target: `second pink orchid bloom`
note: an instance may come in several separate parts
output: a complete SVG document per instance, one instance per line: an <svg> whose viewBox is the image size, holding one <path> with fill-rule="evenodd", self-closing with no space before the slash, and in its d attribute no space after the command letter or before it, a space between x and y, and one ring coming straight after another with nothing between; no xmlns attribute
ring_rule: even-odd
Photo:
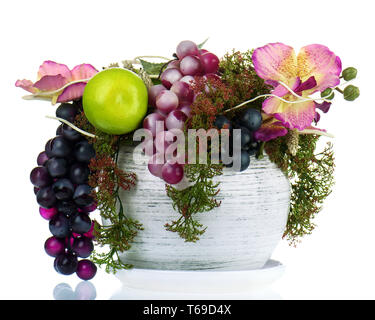
<svg viewBox="0 0 375 320"><path fill-rule="evenodd" d="M51 99L52 103L71 101L82 97L84 88L88 80L94 76L98 71L90 64L81 64L76 66L71 70L64 64L60 64L49 60L44 62L39 68L38 74L36 83L29 80L17 80L15 85L24 89L32 94L27 98L34 98Z"/></svg>

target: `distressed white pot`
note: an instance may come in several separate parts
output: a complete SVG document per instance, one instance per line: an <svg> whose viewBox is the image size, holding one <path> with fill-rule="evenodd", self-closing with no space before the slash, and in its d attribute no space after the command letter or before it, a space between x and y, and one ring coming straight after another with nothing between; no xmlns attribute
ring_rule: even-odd
<svg viewBox="0 0 375 320"><path fill-rule="evenodd" d="M266 156L260 161L251 156L251 165L247 170L239 173L225 169L223 175L216 178L221 182L220 189L217 199L222 201L221 206L209 212L199 213L196 217L203 225L207 227L206 231L196 243L185 242L177 233L166 231L164 227L165 223L178 219L179 213L173 210L171 200L166 196L165 183L160 179L150 174L146 163L138 164L145 156L135 153L133 161L133 147L121 147L118 163L122 169L137 173L138 182L135 188L120 194L126 214L130 217L138 220L144 225L144 230L139 232L130 250L120 257L126 263L134 264L134 268L168 270L248 270L262 268L271 256L285 229L289 209L290 195L290 187L289 180Z"/></svg>

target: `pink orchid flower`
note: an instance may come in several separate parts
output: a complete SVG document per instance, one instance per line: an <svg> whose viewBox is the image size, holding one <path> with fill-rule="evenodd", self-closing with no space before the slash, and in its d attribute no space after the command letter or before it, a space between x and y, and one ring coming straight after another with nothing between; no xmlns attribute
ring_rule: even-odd
<svg viewBox="0 0 375 320"><path fill-rule="evenodd" d="M263 119L261 128L257 130L254 134L255 139L266 142L279 137L284 136L288 133L288 130L282 122L271 115L268 115L262 112L262 117ZM302 134L311 134L324 135L329 137L333 137L332 135L326 132L326 130L317 128L310 125L310 126L306 127L303 131L296 131Z"/></svg>
<svg viewBox="0 0 375 320"><path fill-rule="evenodd" d="M285 129L296 129L300 131L311 128L312 121L317 119L316 110L316 102L308 97L319 90L321 92L328 88L337 86L340 82L339 75L340 77L342 67L340 58L323 45L314 44L303 47L297 57L293 48L281 43L272 43L255 50L252 56L254 67L257 74L268 84L274 86L273 94L287 101L283 101L275 97L268 98L263 102L262 109L267 115L272 115L275 119L266 129L271 131L271 127L279 127L279 135L286 135ZM287 85L295 94L293 95L286 87ZM272 131L274 136L277 131Z"/></svg>
<svg viewBox="0 0 375 320"><path fill-rule="evenodd" d="M26 99L51 99L53 105L57 102L65 102L77 99L82 97L84 88L89 79L95 75L98 71L91 64L82 64L75 66L71 71L65 64L61 64L51 61L44 61L42 65L39 68L37 80L34 84L31 80L17 80L15 84L17 88L18 86L33 94L23 97Z"/></svg>

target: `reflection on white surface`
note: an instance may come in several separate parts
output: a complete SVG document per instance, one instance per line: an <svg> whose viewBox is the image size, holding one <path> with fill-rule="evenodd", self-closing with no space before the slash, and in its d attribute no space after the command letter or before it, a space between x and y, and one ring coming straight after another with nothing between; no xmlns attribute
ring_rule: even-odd
<svg viewBox="0 0 375 320"><path fill-rule="evenodd" d="M281 299L280 295L274 291L271 285L283 275L285 268L280 262L273 260L269 260L263 268L250 270L222 271L211 270L199 271L172 271L162 270L140 269L122 270L116 273L116 277L121 280L123 287L110 298L112 299L140 300L147 299L153 300L156 299L226 299Z"/></svg>
<svg viewBox="0 0 375 320"><path fill-rule="evenodd" d="M157 292L131 288L124 286L110 298L113 300L281 300L282 298L278 293L273 290L271 286L263 288L254 289L247 292L233 293L205 293L199 294L187 293L165 292L161 291Z"/></svg>
<svg viewBox="0 0 375 320"><path fill-rule="evenodd" d="M94 285L89 281L83 281L78 283L74 291L69 284L65 283L61 283L56 286L53 291L53 296L55 300L95 300L96 296L96 289Z"/></svg>

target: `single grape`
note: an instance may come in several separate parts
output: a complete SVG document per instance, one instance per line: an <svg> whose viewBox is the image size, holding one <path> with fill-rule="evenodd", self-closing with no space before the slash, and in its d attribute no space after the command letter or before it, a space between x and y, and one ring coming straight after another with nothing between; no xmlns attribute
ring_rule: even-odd
<svg viewBox="0 0 375 320"><path fill-rule="evenodd" d="M85 184L81 184L76 187L76 188L73 195L73 199L76 204L81 207L85 207L92 204L93 203L93 199L91 195L92 191L92 189L89 185Z"/></svg>
<svg viewBox="0 0 375 320"><path fill-rule="evenodd" d="M219 63L219 58L214 54L210 52L207 52L200 55L200 59L202 66L203 69L206 74L209 73L215 73L218 71Z"/></svg>
<svg viewBox="0 0 375 320"><path fill-rule="evenodd" d="M155 144L156 151L162 153L163 155L169 145L173 143L175 141L176 137L174 133L170 131L161 131L163 132L158 132L155 138L154 144Z"/></svg>
<svg viewBox="0 0 375 320"><path fill-rule="evenodd" d="M250 156L247 151L242 150L241 153L241 166L240 171L244 171L245 170L249 167L250 163Z"/></svg>
<svg viewBox="0 0 375 320"><path fill-rule="evenodd" d="M51 143L53 139L51 139L47 141L45 145L45 152L48 158L51 158L52 156Z"/></svg>
<svg viewBox="0 0 375 320"><path fill-rule="evenodd" d="M62 158L54 158L56 157L49 159L46 164L46 167L50 176L54 178L57 178L62 177L66 175L68 171L68 162L66 159Z"/></svg>
<svg viewBox="0 0 375 320"><path fill-rule="evenodd" d="M72 236L65 237L64 242L67 249L68 247L68 251L69 249L70 251L73 244L75 237L74 238L74 233L72 233Z"/></svg>
<svg viewBox="0 0 375 320"><path fill-rule="evenodd" d="M169 62L166 68L166 69L173 68L179 69L180 65L180 61L178 60L174 60L170 62Z"/></svg>
<svg viewBox="0 0 375 320"><path fill-rule="evenodd" d="M187 75L195 76L201 74L203 70L202 67L199 57L195 56L186 56L181 60L180 65L180 69L182 74L186 76Z"/></svg>
<svg viewBox="0 0 375 320"><path fill-rule="evenodd" d="M261 114L258 110L253 108L249 108L243 113L239 119L240 123L251 131L253 132L258 130L260 127L262 123L262 118Z"/></svg>
<svg viewBox="0 0 375 320"><path fill-rule="evenodd" d="M92 240L84 236L82 236L82 237L74 239L73 245L72 246L72 250L76 253L78 257L86 258L90 256L94 248L94 246Z"/></svg>
<svg viewBox="0 0 375 320"><path fill-rule="evenodd" d="M69 178L73 184L80 184L87 183L88 178L90 173L90 171L87 165L87 164L78 162L71 165L69 171Z"/></svg>
<svg viewBox="0 0 375 320"><path fill-rule="evenodd" d="M176 110L178 110L182 111L189 119L191 116L191 106L188 104L180 104L179 108Z"/></svg>
<svg viewBox="0 0 375 320"><path fill-rule="evenodd" d="M41 189L39 188L34 186L33 190L35 195L37 194L37 192Z"/></svg>
<svg viewBox="0 0 375 320"><path fill-rule="evenodd" d="M99 226L99 224L94 220L93 222L92 220L91 226L89 231L83 234L83 236L84 236L90 239L95 239L95 227L98 228ZM75 238L77 238L81 236L81 234L72 233Z"/></svg>
<svg viewBox="0 0 375 320"><path fill-rule="evenodd" d="M78 263L77 257L71 253L70 252L66 252L61 254L55 258L54 265L55 269L60 273L65 275L69 275L74 273L77 269Z"/></svg>
<svg viewBox="0 0 375 320"><path fill-rule="evenodd" d="M146 155L150 157L151 156L156 152L156 149L154 143L154 139L152 138L150 139L146 139L143 141L142 142L142 150Z"/></svg>
<svg viewBox="0 0 375 320"><path fill-rule="evenodd" d="M168 161L163 165L162 170L162 177L166 183L171 184L175 184L179 183L182 179L184 175L184 173L183 166L177 163L171 163Z"/></svg>
<svg viewBox="0 0 375 320"><path fill-rule="evenodd" d="M190 87L188 83L181 81L177 81L172 85L173 86L169 89L176 94L178 98L180 103L183 101L192 102L194 97L194 93L192 89Z"/></svg>
<svg viewBox="0 0 375 320"><path fill-rule="evenodd" d="M168 130L175 129L183 130L184 128L185 120L186 122L187 118L186 114L179 110L175 110L171 112L170 112L167 118L166 119L166 126Z"/></svg>
<svg viewBox="0 0 375 320"><path fill-rule="evenodd" d="M86 139L75 144L74 149L74 155L77 160L77 161L84 162L90 162L91 159L95 157L95 151L92 145Z"/></svg>
<svg viewBox="0 0 375 320"><path fill-rule="evenodd" d="M79 213L80 212L89 213L95 211L97 208L97 204L95 203L93 203L89 205L84 207L78 208Z"/></svg>
<svg viewBox="0 0 375 320"><path fill-rule="evenodd" d="M76 204L72 201L58 201L56 204L56 211L64 215L68 218L74 215L78 212L78 208Z"/></svg>
<svg viewBox="0 0 375 320"><path fill-rule="evenodd" d="M240 127L237 129L241 130L240 135L233 135L233 143L236 144L240 145L242 150L246 145L247 145L250 143L251 139L251 132L245 127Z"/></svg>
<svg viewBox="0 0 375 320"><path fill-rule="evenodd" d="M70 232L69 221L63 214L59 213L58 212L49 222L49 229L52 234L56 237L60 238L64 238L68 236Z"/></svg>
<svg viewBox="0 0 375 320"><path fill-rule="evenodd" d="M91 282L87 281L80 281L82 282L78 283L75 289L75 300L95 300L96 298L96 291L95 287Z"/></svg>
<svg viewBox="0 0 375 320"><path fill-rule="evenodd" d="M156 98L159 94L161 91L166 90L166 86L165 88L162 84L158 84L158 85L151 86L148 91L149 106L150 105L156 108Z"/></svg>
<svg viewBox="0 0 375 320"><path fill-rule="evenodd" d="M60 124L56 130L56 136L61 136L62 135L62 131L63 123L61 125Z"/></svg>
<svg viewBox="0 0 375 320"><path fill-rule="evenodd" d="M68 156L71 152L72 150L71 146L68 140L67 140L62 136L57 136L50 142L51 154L52 157L64 157Z"/></svg>
<svg viewBox="0 0 375 320"><path fill-rule="evenodd" d="M258 151L260 146L259 142L255 141L251 141L249 144L249 147L248 152L250 156L252 156L256 155Z"/></svg>
<svg viewBox="0 0 375 320"><path fill-rule="evenodd" d="M41 188L38 192L36 196L37 202L40 206L47 209L52 208L55 204L57 200L53 191L51 187L49 186L47 187Z"/></svg>
<svg viewBox="0 0 375 320"><path fill-rule="evenodd" d="M176 49L176 52L177 56L180 60L187 56L193 55L197 55L199 54L199 50L197 45L193 42L189 40L184 40L179 43Z"/></svg>
<svg viewBox="0 0 375 320"><path fill-rule="evenodd" d="M82 140L82 135L77 131L71 127L65 124L62 125L61 134L66 140L75 142L80 140L81 138Z"/></svg>
<svg viewBox="0 0 375 320"><path fill-rule="evenodd" d="M53 218L57 213L58 212L56 208L55 207L49 208L47 208L39 207L39 212L42 217L47 220L49 220Z"/></svg>
<svg viewBox="0 0 375 320"><path fill-rule="evenodd" d="M75 293L72 289L71 286L65 283L60 283L54 288L53 292L53 296L55 300L75 300Z"/></svg>
<svg viewBox="0 0 375 320"><path fill-rule="evenodd" d="M184 76L178 81L184 82L190 85L190 87L193 83L194 85L195 80L193 76L187 75L185 76Z"/></svg>
<svg viewBox="0 0 375 320"><path fill-rule="evenodd" d="M164 161L164 156L161 154L155 154L149 159L148 166L149 172L153 175L157 177L162 178L162 169L165 162Z"/></svg>
<svg viewBox="0 0 375 320"><path fill-rule="evenodd" d="M155 137L157 129L160 131L164 131L165 129L165 117L160 114L156 113L152 113L150 114L144 118L143 123L143 128L146 129L150 130L153 136Z"/></svg>
<svg viewBox="0 0 375 320"><path fill-rule="evenodd" d="M72 218L72 222L71 227L73 232L79 234L83 234L89 231L91 227L92 222L88 215L84 213L79 213Z"/></svg>
<svg viewBox="0 0 375 320"><path fill-rule="evenodd" d="M78 107L74 104L66 103L62 103L56 110L56 117L58 117L66 120L72 123L72 121L73 123L78 111L77 108Z"/></svg>
<svg viewBox="0 0 375 320"><path fill-rule="evenodd" d="M44 166L48 160L50 158L46 155L48 154L44 151L43 151L41 152L40 152L37 158L37 162L38 166Z"/></svg>
<svg viewBox="0 0 375 320"><path fill-rule="evenodd" d="M79 278L83 280L89 280L93 278L96 275L97 269L96 265L91 261L86 259L83 259L78 262L76 273Z"/></svg>
<svg viewBox="0 0 375 320"><path fill-rule="evenodd" d="M67 200L71 198L73 194L74 191L74 187L70 180L66 179L66 178L56 180L52 186L53 190L57 199L60 200Z"/></svg>
<svg viewBox="0 0 375 320"><path fill-rule="evenodd" d="M224 129L226 129L231 130L233 127L231 121L226 117L222 115L218 115L215 120L214 123L214 124L219 130Z"/></svg>
<svg viewBox="0 0 375 320"><path fill-rule="evenodd" d="M177 96L174 92L168 90L164 90L157 96L156 101L156 105L159 110L164 113L167 114L177 108L179 104L179 100Z"/></svg>
<svg viewBox="0 0 375 320"><path fill-rule="evenodd" d="M167 117L168 114L167 114L156 108L154 111L156 113L164 117L164 118Z"/></svg>
<svg viewBox="0 0 375 320"><path fill-rule="evenodd" d="M65 244L64 239L58 238L54 236L49 238L45 241L44 248L47 254L53 257L56 257L61 254L64 253L65 249Z"/></svg>
<svg viewBox="0 0 375 320"><path fill-rule="evenodd" d="M173 83L181 79L183 76L179 69L175 68L171 68L164 70L160 77L160 79L163 85L168 89L173 85Z"/></svg>
<svg viewBox="0 0 375 320"><path fill-rule="evenodd" d="M36 167L31 171L30 176L30 180L33 185L39 188L42 188L47 186L51 184L52 180L51 176L49 175L48 171L45 167L39 166L40 167Z"/></svg>

